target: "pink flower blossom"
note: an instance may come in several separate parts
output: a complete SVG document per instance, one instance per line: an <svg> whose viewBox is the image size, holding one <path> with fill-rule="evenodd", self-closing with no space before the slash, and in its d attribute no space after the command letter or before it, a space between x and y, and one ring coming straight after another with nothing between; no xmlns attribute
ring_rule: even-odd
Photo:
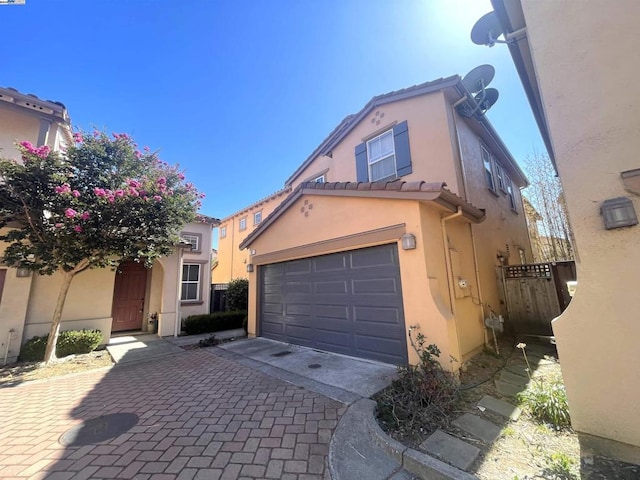
<svg viewBox="0 0 640 480"><path fill-rule="evenodd" d="M111 195L107 197L108 202L110 203L114 203L115 199L115 197Z"/></svg>
<svg viewBox="0 0 640 480"><path fill-rule="evenodd" d="M55 228L62 228L63 226L63 224L61 223L56 223L55 226Z"/></svg>
<svg viewBox="0 0 640 480"><path fill-rule="evenodd" d="M76 225L75 227L74 225L74 231L78 233L82 232L83 230L81 226L80 225Z"/></svg>
<svg viewBox="0 0 640 480"><path fill-rule="evenodd" d="M156 201L161 201L162 199L162 197L158 195L154 195L153 199Z"/></svg>
<svg viewBox="0 0 640 480"><path fill-rule="evenodd" d="M118 197L123 197L124 195L124 191L121 189L119 189L115 191L115 196Z"/></svg>
<svg viewBox="0 0 640 480"><path fill-rule="evenodd" d="M166 184L166 179L165 177L161 177L155 182L160 185Z"/></svg>
<svg viewBox="0 0 640 480"><path fill-rule="evenodd" d="M141 186L140 182L137 181L132 179L133 180L128 180L128 182L127 182L129 186L134 188L138 188Z"/></svg>
<svg viewBox="0 0 640 480"><path fill-rule="evenodd" d="M105 197L106 195L106 193L104 189L95 187L97 188L94 188L94 194L98 197Z"/></svg>
<svg viewBox="0 0 640 480"><path fill-rule="evenodd" d="M151 149L147 146L143 146L145 147L143 148L145 152L149 152L150 150Z"/></svg>
<svg viewBox="0 0 640 480"><path fill-rule="evenodd" d="M74 190L73 189L72 194L75 198L77 198L81 195L80 194L78 190Z"/></svg>
<svg viewBox="0 0 640 480"><path fill-rule="evenodd" d="M46 158L49 154L51 150L49 146L45 145L43 145L35 150L35 154L39 157L42 158Z"/></svg>
<svg viewBox="0 0 640 480"><path fill-rule="evenodd" d="M179 173L178 176L180 180L184 180L185 179L185 175L181 173Z"/></svg>
<svg viewBox="0 0 640 480"><path fill-rule="evenodd" d="M61 194L66 194L71 192L70 186L69 185L65 183L65 184L58 186L55 187L55 192Z"/></svg>
<svg viewBox="0 0 640 480"><path fill-rule="evenodd" d="M90 215L88 211L84 211L80 216L81 219L83 220L87 220L90 216Z"/></svg>
<svg viewBox="0 0 640 480"><path fill-rule="evenodd" d="M77 212L71 208L67 208L65 211L65 216L68 218L72 218L76 216L77 214Z"/></svg>
<svg viewBox="0 0 640 480"><path fill-rule="evenodd" d="M138 150L137 149L134 153L137 158L140 159L142 157L142 153Z"/></svg>
<svg viewBox="0 0 640 480"><path fill-rule="evenodd" d="M82 143L83 142L83 138L82 133L78 132L77 132L73 134L73 136L74 142L78 143Z"/></svg>

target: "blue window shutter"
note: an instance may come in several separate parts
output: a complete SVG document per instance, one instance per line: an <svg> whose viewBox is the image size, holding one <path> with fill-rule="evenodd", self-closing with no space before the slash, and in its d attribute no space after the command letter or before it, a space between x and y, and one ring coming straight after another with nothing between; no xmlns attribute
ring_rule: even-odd
<svg viewBox="0 0 640 480"><path fill-rule="evenodd" d="M410 153L407 120L396 125L393 129L396 159L397 177L401 177L412 173L411 157Z"/></svg>
<svg viewBox="0 0 640 480"><path fill-rule="evenodd" d="M359 182L368 182L368 164L367 159L366 144L362 143L355 147L356 166L357 180Z"/></svg>

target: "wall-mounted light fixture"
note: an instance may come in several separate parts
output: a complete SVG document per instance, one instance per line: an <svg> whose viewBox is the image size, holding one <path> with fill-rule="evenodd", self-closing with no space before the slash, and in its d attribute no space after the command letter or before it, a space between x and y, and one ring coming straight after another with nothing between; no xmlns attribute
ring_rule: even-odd
<svg viewBox="0 0 640 480"><path fill-rule="evenodd" d="M401 240L402 248L403 250L407 250L416 249L416 238L413 234L407 233L406 233L402 235Z"/></svg>
<svg viewBox="0 0 640 480"><path fill-rule="evenodd" d="M246 265L246 270L249 274L250 273L254 271L254 265L251 263L250 263Z"/></svg>
<svg viewBox="0 0 640 480"><path fill-rule="evenodd" d="M31 271L29 269L25 268L17 268L16 273L16 277L21 277L19 278L28 277L31 275Z"/></svg>
<svg viewBox="0 0 640 480"><path fill-rule="evenodd" d="M629 198L623 197L616 197L618 198L608 199L603 202L601 208L601 213L603 217L604 225L606 230L638 225L638 220L633 203Z"/></svg>

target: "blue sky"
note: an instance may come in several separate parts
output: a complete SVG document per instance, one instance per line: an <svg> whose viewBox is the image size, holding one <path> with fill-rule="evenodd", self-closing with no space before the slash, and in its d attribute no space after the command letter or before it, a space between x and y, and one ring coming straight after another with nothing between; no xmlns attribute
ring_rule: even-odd
<svg viewBox="0 0 640 480"><path fill-rule="evenodd" d="M488 115L517 161L536 150L545 151L508 51L504 44L491 48L472 45L468 33L478 17L492 9L488 0L202 0L180 1L158 0L27 0L24 6L0 6L0 22L3 27L0 85L65 103L75 126L87 129L94 127L133 134L139 144L160 150L162 159L183 166L187 175L207 196L200 211L220 219L283 187L283 182L345 116L360 109L372 96L453 74L464 74L477 65L490 62L497 70L492 86L500 90L500 98Z"/></svg>

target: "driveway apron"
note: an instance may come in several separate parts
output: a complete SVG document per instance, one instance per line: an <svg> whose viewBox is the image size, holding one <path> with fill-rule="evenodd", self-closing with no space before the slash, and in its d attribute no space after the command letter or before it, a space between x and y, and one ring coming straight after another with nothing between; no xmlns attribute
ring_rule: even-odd
<svg viewBox="0 0 640 480"><path fill-rule="evenodd" d="M347 406L322 395L266 375L203 350L195 350L179 355L141 363L0 389L0 478L69 479L107 478L146 479L237 479L242 478L329 479L327 460L330 438Z"/></svg>

